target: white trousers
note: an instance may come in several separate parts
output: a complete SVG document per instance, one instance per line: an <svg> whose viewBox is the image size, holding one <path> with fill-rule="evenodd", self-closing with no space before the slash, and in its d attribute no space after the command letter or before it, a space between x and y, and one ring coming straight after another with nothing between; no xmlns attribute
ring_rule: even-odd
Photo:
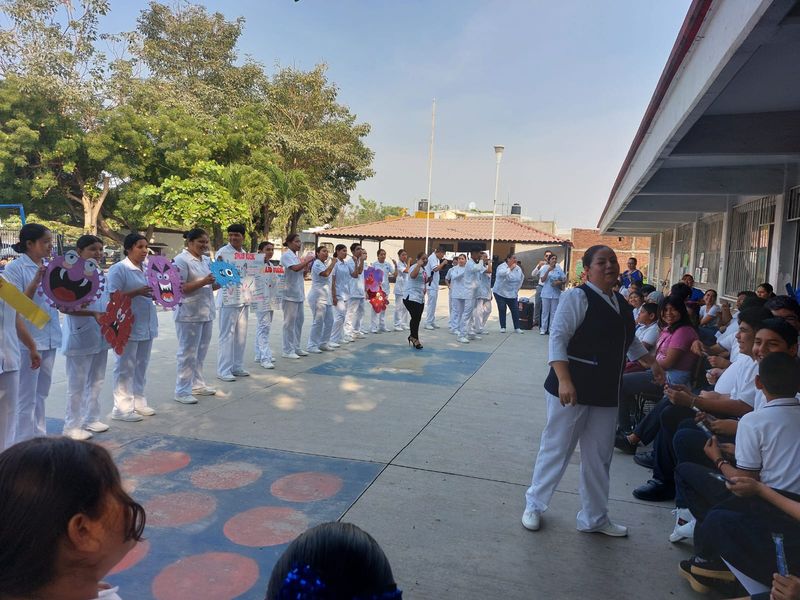
<svg viewBox="0 0 800 600"><path fill-rule="evenodd" d="M195 322L175 321L175 325L178 344L178 348L176 360L176 378L175 393L176 397L191 395L193 389L204 388L206 384L203 374L203 365L209 349L213 327L213 321Z"/></svg>
<svg viewBox="0 0 800 600"><path fill-rule="evenodd" d="M397 327L399 326L407 328L409 323L409 315L402 300L403 298L402 294L394 294L394 326Z"/></svg>
<svg viewBox="0 0 800 600"><path fill-rule="evenodd" d="M332 342L341 344L344 337L348 335L346 323L347 309L348 300L337 298L336 303L332 308L333 312L333 323L331 337Z"/></svg>
<svg viewBox="0 0 800 600"><path fill-rule="evenodd" d="M152 348L153 339L141 341L128 341L121 356L117 354L113 371L113 387L114 411L118 414L131 414L136 408L147 407L147 401L145 395L146 375Z"/></svg>
<svg viewBox="0 0 800 600"><path fill-rule="evenodd" d="M345 334L352 337L355 332L360 332L362 326L364 314L364 298L351 297L347 302L347 313L345 325Z"/></svg>
<svg viewBox="0 0 800 600"><path fill-rule="evenodd" d="M550 327L554 320L559 301L559 298L542 298L542 309L540 331L550 332Z"/></svg>
<svg viewBox="0 0 800 600"><path fill-rule="evenodd" d="M256 311L257 326L255 340L255 361L259 363L266 361L273 362L273 357L269 343L269 337L274 314L274 310Z"/></svg>
<svg viewBox="0 0 800 600"><path fill-rule="evenodd" d="M300 340L304 319L303 302L296 302L287 300L283 300L282 306L283 314L283 353L289 354L296 353L300 348Z"/></svg>
<svg viewBox="0 0 800 600"><path fill-rule="evenodd" d="M56 354L56 349L39 351L41 358L41 366L37 369L31 369L30 353L26 347L20 347L19 387L16 408L16 419L14 443L20 442L36 437L46 435L45 411L45 402L50 390L54 362Z"/></svg>
<svg viewBox="0 0 800 600"><path fill-rule="evenodd" d="M457 306L455 308L456 300L451 294L449 297L449 317L448 326L451 331L457 331L459 323L460 317Z"/></svg>
<svg viewBox="0 0 800 600"><path fill-rule="evenodd" d="M19 388L19 371L8 371L0 374L0 452L11 446L14 442L16 426L16 406Z"/></svg>
<svg viewBox="0 0 800 600"><path fill-rule="evenodd" d="M563 407L557 397L545 392L547 407L547 421L541 436L540 448L535 463L531 485L526 492L526 509L543 512L547 509L556 488L562 478L577 444L580 442L580 487L581 509L577 516L577 529L582 530L592 530L603 526L608 520L609 471L613 453L617 408L579 405Z"/></svg>
<svg viewBox="0 0 800 600"><path fill-rule="evenodd" d="M473 333L479 333L485 330L487 322L492 310L492 303L491 299L479 298L475 298L475 305L473 313Z"/></svg>
<svg viewBox="0 0 800 600"><path fill-rule="evenodd" d="M371 312L371 330L373 333L381 331L387 332L389 330L386 325L386 316L388 312L388 306L379 313L375 312L371 305L368 302L365 309ZM387 299L390 297L386 294Z"/></svg>
<svg viewBox="0 0 800 600"><path fill-rule="evenodd" d="M244 370L244 355L246 347L247 329L249 314L249 306L239 307L221 307L219 311L219 342L217 366L217 372L219 376L232 376L234 371L238 372Z"/></svg>
<svg viewBox="0 0 800 600"><path fill-rule="evenodd" d="M463 307L460 320L458 324L458 330L461 335L465 336L473 333L473 326L474 298L463 299Z"/></svg>
<svg viewBox="0 0 800 600"><path fill-rule="evenodd" d="M435 315L439 289L438 285L431 284L427 286L427 298L425 302L427 312L424 320L426 325L433 325L435 320Z"/></svg>
<svg viewBox="0 0 800 600"><path fill-rule="evenodd" d="M307 347L309 350L314 349L319 349L320 345L327 344L331 339L333 324L333 307L327 304L327 298L321 295L317 297L310 296L309 299L313 320L308 342Z"/></svg>
<svg viewBox="0 0 800 600"><path fill-rule="evenodd" d="M65 414L64 429L76 429L99 420L100 414L100 406L99 397L104 383L107 364L108 349L93 354L80 356L66 356L67 392Z"/></svg>

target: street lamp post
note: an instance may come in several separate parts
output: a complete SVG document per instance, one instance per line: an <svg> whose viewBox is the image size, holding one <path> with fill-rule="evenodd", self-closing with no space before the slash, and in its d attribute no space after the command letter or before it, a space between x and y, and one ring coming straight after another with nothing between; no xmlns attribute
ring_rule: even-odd
<svg viewBox="0 0 800 600"><path fill-rule="evenodd" d="M489 261L493 261L494 255L493 251L495 238L496 212L497 201L499 185L499 179L500 165L504 150L504 145L495 145L494 148L496 159L496 169L495 184L493 205L492 224Z"/></svg>

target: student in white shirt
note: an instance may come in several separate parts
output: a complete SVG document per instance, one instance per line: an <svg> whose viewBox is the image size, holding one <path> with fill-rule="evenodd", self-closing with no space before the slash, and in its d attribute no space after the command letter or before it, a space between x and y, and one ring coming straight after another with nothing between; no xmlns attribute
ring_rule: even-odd
<svg viewBox="0 0 800 600"><path fill-rule="evenodd" d="M309 354L300 348L300 341L304 319L303 307L305 299L304 280L304 272L315 258L313 254L300 260L298 253L301 247L300 237L298 233L291 233L284 242L286 249L282 254L280 261L285 270L285 289L282 307L283 311L283 358L297 359L302 356L306 356Z"/></svg>
<svg viewBox="0 0 800 600"><path fill-rule="evenodd" d="M107 288L109 295L118 290L131 298L131 305L134 321L129 340L125 346L122 355L115 355L115 363L113 373L113 385L114 407L111 419L126 421L141 421L143 416L151 416L155 414L155 410L149 407L145 395L146 376L152 349L153 340L158 334L158 322L151 289L147 282L144 266L148 255L148 243L145 237L137 233L130 233L124 238L123 245L126 258L115 264L109 269L107 277Z"/></svg>
<svg viewBox="0 0 800 600"><path fill-rule="evenodd" d="M481 281L486 273L490 273L490 267L487 267L488 260L481 260L482 254L481 250L472 250L465 263L465 284L470 293L470 296L465 303L464 315L462 318L466 320L466 324L461 328L466 331L468 340L481 339L479 335L481 333L482 325L476 325L477 291Z"/></svg>
<svg viewBox="0 0 800 600"><path fill-rule="evenodd" d="M395 331L402 331L406 329L408 325L409 314L402 301L405 290L405 286L408 279L408 271L409 269L407 252L402 248L398 253L398 262L394 264L397 274L394 289L394 327Z"/></svg>
<svg viewBox="0 0 800 600"><path fill-rule="evenodd" d="M312 266L311 275L311 289L308 296L308 301L312 312L313 322L306 350L310 353L318 353L334 349L329 346L333 323L333 309L331 291L330 276L336 265L336 261L332 260L328 263L328 250L326 246L318 246L315 251L315 259Z"/></svg>
<svg viewBox="0 0 800 600"><path fill-rule="evenodd" d="M484 252L481 256L480 260L484 266L484 270L477 278L475 290L475 306L473 314L473 329L474 333L484 335L489 334L485 327L492 310L492 295L491 282L492 266L488 259L488 255Z"/></svg>
<svg viewBox="0 0 800 600"><path fill-rule="evenodd" d="M274 314L274 310L271 308L262 309L257 307L256 316L256 320L257 326L255 340L255 360L263 369L274 369L274 358L269 343L269 338ZM264 254L264 262L267 269L271 269L271 262L274 252L274 245L268 241L262 241L258 247L258 252Z"/></svg>
<svg viewBox="0 0 800 600"><path fill-rule="evenodd" d="M346 320L348 309L347 305L349 301L351 283L353 278L347 262L347 248L343 243L335 246L333 260L335 264L331 280L331 295L334 317L331 338L330 347L336 348L345 343L354 341L346 327Z"/></svg>
<svg viewBox="0 0 800 600"><path fill-rule="evenodd" d="M220 288L210 270L211 262L208 253L210 242L208 234L202 229L196 228L183 234L188 247L175 257L174 263L179 272L182 284L182 301L174 315L178 349L176 359L177 372L174 398L177 402L185 404L197 404L196 396L212 396L216 394L216 389L207 385L203 375L203 365L211 342L215 309L213 290Z"/></svg>
<svg viewBox="0 0 800 600"><path fill-rule="evenodd" d="M219 309L219 333L217 367L217 378L223 381L230 382L236 381L236 377L245 377L251 375L244 368L244 355L246 348L249 313L249 306L243 303L234 305L222 305L223 294L221 290L217 295L216 302ZM245 231L244 225L238 224L232 224L227 228L228 238L228 243L217 251L214 259L232 262L235 254L245 252L243 246Z"/></svg>
<svg viewBox="0 0 800 600"><path fill-rule="evenodd" d="M439 327L435 323L435 316L440 280L440 270L449 262L444 257L445 251L443 247L439 247L432 253L428 256L425 271L428 286L427 291L427 309L424 328L431 330Z"/></svg>
<svg viewBox="0 0 800 600"><path fill-rule="evenodd" d="M453 290L452 277L454 273L458 273L458 271L453 272L453 269L458 266L459 257L455 256L451 267L447 272L445 276L445 284L448 289L448 311L449 316L448 321L448 329L451 334L458 335L458 329L460 314L456 305L455 298L453 294Z"/></svg>
<svg viewBox="0 0 800 600"><path fill-rule="evenodd" d="M518 292L523 283L524 275L514 253L510 253L504 262L498 266L494 285L492 291L497 304L500 328L501 333L506 333L506 306L510 310L514 329L516 333L522 333L519 321Z"/></svg>
<svg viewBox="0 0 800 600"><path fill-rule="evenodd" d="M539 273L540 281L543 285L542 298L542 317L540 327L540 334L544 335L549 334L550 324L555 316L561 294L566 280L566 276L562 269L557 265L558 257L553 253L549 258L548 263L541 268Z"/></svg>
<svg viewBox="0 0 800 600"><path fill-rule="evenodd" d="M637 324L635 335L645 347L648 351L652 351L655 347L660 335L660 329L658 325L658 305L654 303L646 303L640 307L640 311L636 320Z"/></svg>
<svg viewBox="0 0 800 600"><path fill-rule="evenodd" d="M390 296L390 287L389 276L395 272L395 267L390 263L386 261L386 249L379 249L377 255L378 260L372 264L373 268L379 269L384 272L383 280L381 287L388 301ZM372 309L371 322L371 332L376 333L389 332L390 330L386 324L386 317L388 310L388 306L387 309L377 313Z"/></svg>
<svg viewBox="0 0 800 600"><path fill-rule="evenodd" d="M63 435L79 440L85 440L92 437L92 432L97 433L107 431L110 427L100 420L100 405L99 398L105 378L109 345L103 337L98 319L104 314L108 300L108 294L105 290L100 297L83 309L65 314L64 330L62 352L65 356L67 383L66 411L63 431ZM94 235L83 235L75 243L80 258L87 260L100 261L103 255L103 241Z"/></svg>
<svg viewBox="0 0 800 600"><path fill-rule="evenodd" d="M37 436L46 435L45 420L45 401L50 391L53 367L57 350L61 346L62 336L58 311L47 303L44 296L37 292L45 269L44 259L52 255L52 232L42 225L29 223L22 227L19 234L19 242L13 245L13 249L21 255L6 267L3 275L6 280L20 290L51 317L41 330L32 326L29 330L41 359L41 366L36 369L31 368L33 362L27 347L20 345L19 388L16 407L15 441L19 442Z"/></svg>
<svg viewBox="0 0 800 600"><path fill-rule="evenodd" d="M358 243L353 243L350 247L352 256L347 258L345 262L350 270L350 274L353 279L350 283L349 288L349 297L347 301L347 312L345 326L345 334L353 339L363 338L362 326L364 314L365 287L363 274L365 253Z"/></svg>
<svg viewBox="0 0 800 600"><path fill-rule="evenodd" d="M425 266L428 258L424 252L420 252L417 256L416 261L409 269L409 277L406 283L405 294L403 301L410 315L410 322L409 324L410 334L408 338L409 344L418 350L424 348L419 339L419 326L421 321L424 308L425 296L426 291L429 290L427 283L427 275L425 271Z"/></svg>
<svg viewBox="0 0 800 600"><path fill-rule="evenodd" d="M469 303L469 312L471 316L471 307L473 292L469 287L466 275L466 256L462 253L456 258L457 262L449 269L446 276L450 281L450 293L452 309L452 320L455 325L459 343L469 343L467 327L469 322L469 317L467 313Z"/></svg>
<svg viewBox="0 0 800 600"><path fill-rule="evenodd" d="M360 289L363 289L364 295L361 299L361 317L359 321L359 331L362 335L358 337L364 337L369 333L370 333L365 316L372 310L366 296L366 288L364 280L363 271L360 277ZM362 247L362 252L361 261L365 269L368 264L368 253Z"/></svg>

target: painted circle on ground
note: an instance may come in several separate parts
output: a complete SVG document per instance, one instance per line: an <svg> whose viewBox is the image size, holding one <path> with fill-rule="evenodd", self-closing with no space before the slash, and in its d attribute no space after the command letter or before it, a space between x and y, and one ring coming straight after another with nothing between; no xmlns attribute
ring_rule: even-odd
<svg viewBox="0 0 800 600"><path fill-rule="evenodd" d="M178 527L199 521L214 513L217 507L216 499L208 494L191 491L179 492L155 496L145 503L145 508L147 516L147 525L157 527Z"/></svg>
<svg viewBox="0 0 800 600"><path fill-rule="evenodd" d="M164 568L154 579L152 585L152 593L157 600L233 600L249 590L258 582L259 570L257 563L251 558L234 553L210 552L184 558Z"/></svg>
<svg viewBox="0 0 800 600"><path fill-rule="evenodd" d="M165 451L150 451L135 455L122 461L120 468L125 475L132 477L139 477L161 475L184 468L190 463L191 459L189 455L183 452Z"/></svg>
<svg viewBox="0 0 800 600"><path fill-rule="evenodd" d="M341 490L343 483L341 478L334 475L318 472L301 472L280 478L271 485L270 492L275 496L285 501L296 502L305 502L322 500L334 496Z"/></svg>
<svg viewBox="0 0 800 600"><path fill-rule="evenodd" d="M308 521L305 515L301 512L289 507L257 507L238 514L227 521L223 529L226 536L230 541L243 546L252 547L260 547L280 545L290 542L308 528Z"/></svg>
<svg viewBox="0 0 800 600"><path fill-rule="evenodd" d="M134 546L128 553L109 573L109 575L117 574L133 567L146 557L149 552L150 546L149 541L143 539Z"/></svg>
<svg viewBox="0 0 800 600"><path fill-rule="evenodd" d="M227 462L200 468L191 474L191 481L194 486L202 489L215 490L229 490L244 487L258 480L263 474L262 469L255 465L243 462Z"/></svg>

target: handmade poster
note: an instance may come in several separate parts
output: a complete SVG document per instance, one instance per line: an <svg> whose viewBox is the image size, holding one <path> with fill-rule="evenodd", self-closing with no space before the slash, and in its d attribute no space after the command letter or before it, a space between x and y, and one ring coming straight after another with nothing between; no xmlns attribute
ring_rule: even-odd
<svg viewBox="0 0 800 600"><path fill-rule="evenodd" d="M388 300L381 286L385 274L383 270L369 267L364 270L364 281L367 298L373 309L377 313L384 311L388 306Z"/></svg>
<svg viewBox="0 0 800 600"><path fill-rule="evenodd" d="M387 309L389 303L386 295L382 289L377 292L367 292L368 300L372 307L375 312L379 313Z"/></svg>
<svg viewBox="0 0 800 600"><path fill-rule="evenodd" d="M238 271L234 265L224 260L211 261L210 268L217 284L218 284L223 288L240 283L241 281Z"/></svg>
<svg viewBox="0 0 800 600"><path fill-rule="evenodd" d="M104 286L104 278L97 262L92 259L81 259L76 251L70 250L63 255L52 258L48 263L41 282L41 292L49 304L61 310L68 311L76 311L90 304L101 296Z"/></svg>
<svg viewBox="0 0 800 600"><path fill-rule="evenodd" d="M118 355L122 354L125 346L129 339L134 322L134 317L131 305L131 298L125 294L119 291L115 291L111 295L106 311L100 318L101 332L103 336Z"/></svg>
<svg viewBox="0 0 800 600"><path fill-rule="evenodd" d="M256 279L256 285L261 289L261 299L256 304L257 311L273 310L280 309L285 290L285 271L283 266L276 266L269 263L263 265Z"/></svg>
<svg viewBox="0 0 800 600"><path fill-rule="evenodd" d="M146 272L147 282L151 289L154 302L170 310L175 310L181 302L182 294L180 274L175 264L169 259L163 256L150 256L147 261Z"/></svg>
<svg viewBox="0 0 800 600"><path fill-rule="evenodd" d="M0 277L0 298L26 319L39 329L42 329L46 323L50 321L50 316L35 303L12 284L8 282L2 277Z"/></svg>
<svg viewBox="0 0 800 600"><path fill-rule="evenodd" d="M222 296L222 306L230 306L256 304L263 299L263 292L256 281L264 265L264 255L253 253L234 253L231 263L239 277L239 283L221 288L220 292Z"/></svg>

